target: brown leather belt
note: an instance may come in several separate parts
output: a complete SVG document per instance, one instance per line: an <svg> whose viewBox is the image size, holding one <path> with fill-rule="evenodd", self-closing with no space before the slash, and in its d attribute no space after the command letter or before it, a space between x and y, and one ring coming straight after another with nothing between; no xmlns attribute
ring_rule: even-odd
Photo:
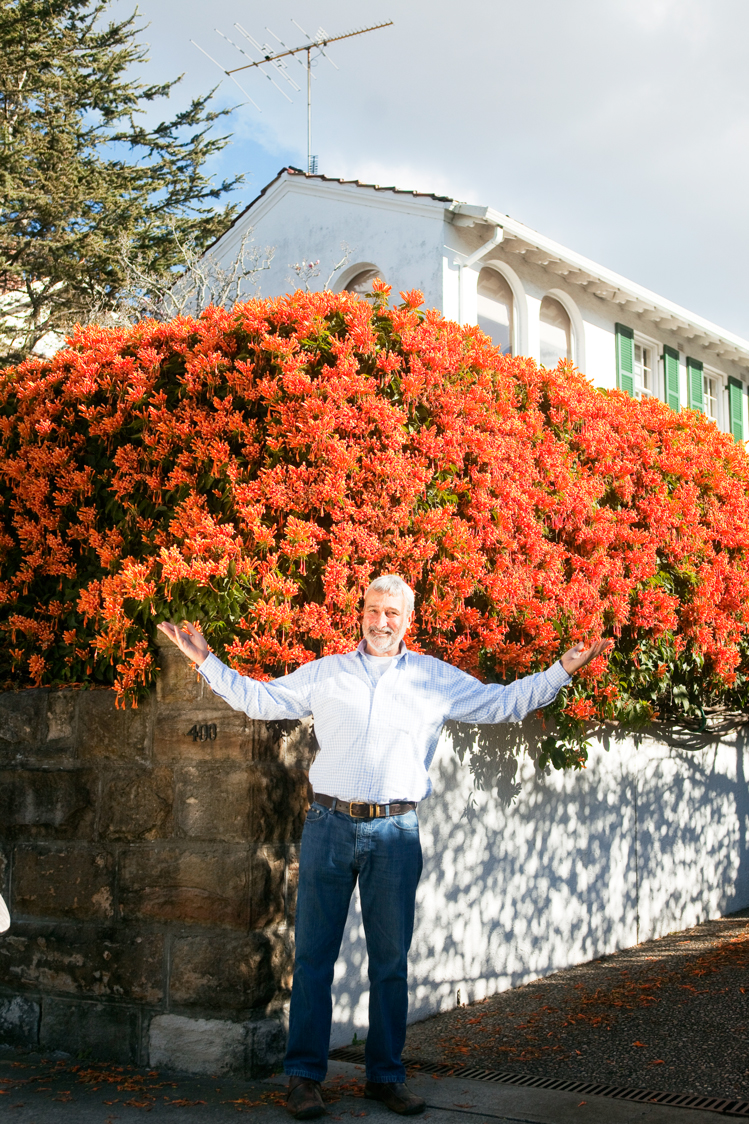
<svg viewBox="0 0 749 1124"><path fill-rule="evenodd" d="M416 802L399 801L386 804L373 804L357 801L349 802L320 793L314 793L314 800L334 811L339 811L357 819L364 819L381 818L404 814L417 808Z"/></svg>

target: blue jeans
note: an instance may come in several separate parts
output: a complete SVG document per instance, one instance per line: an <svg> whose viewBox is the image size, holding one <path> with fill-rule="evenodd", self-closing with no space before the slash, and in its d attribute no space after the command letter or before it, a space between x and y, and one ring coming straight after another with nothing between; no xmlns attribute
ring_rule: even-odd
<svg viewBox="0 0 749 1124"><path fill-rule="evenodd" d="M284 1067L287 1074L323 1081L326 1074L332 1014L331 987L351 897L358 877L363 921L367 945L370 988L368 1031L365 1050L367 1079L383 1083L405 1081L401 1055L405 1039L408 1006L407 955L413 932L415 895L423 864L416 811L399 816L363 821L330 810L315 801L308 812L302 838L296 918L296 945L288 1044Z"/></svg>

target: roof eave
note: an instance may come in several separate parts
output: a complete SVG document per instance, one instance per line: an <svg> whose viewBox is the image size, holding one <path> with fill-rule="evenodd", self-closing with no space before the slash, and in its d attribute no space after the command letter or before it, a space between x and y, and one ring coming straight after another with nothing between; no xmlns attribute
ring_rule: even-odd
<svg viewBox="0 0 749 1124"><path fill-rule="evenodd" d="M670 329L685 334L691 339L698 335L704 337L705 345L723 345L725 350L743 364L749 363L749 341L732 333L647 289L567 248L493 208L457 203L446 209L446 217L456 225L467 226L479 223L503 228L505 236L503 245L509 250L513 240L525 243L528 248L548 255L546 262L536 260L534 264L553 266L557 264L569 266L569 271L553 270L574 284L584 285L586 290L598 296L605 295L596 291L596 285L611 291L607 298L625 306L629 302L643 305L642 310L628 309L656 322L664 320L675 322L675 327Z"/></svg>

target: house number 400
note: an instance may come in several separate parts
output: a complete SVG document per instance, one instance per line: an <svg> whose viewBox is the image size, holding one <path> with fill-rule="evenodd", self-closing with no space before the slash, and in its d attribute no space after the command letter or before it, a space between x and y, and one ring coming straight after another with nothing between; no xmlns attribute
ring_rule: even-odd
<svg viewBox="0 0 749 1124"><path fill-rule="evenodd" d="M212 724L194 725L187 734L192 737L194 742L199 741L216 740L217 736L217 727L215 723Z"/></svg>

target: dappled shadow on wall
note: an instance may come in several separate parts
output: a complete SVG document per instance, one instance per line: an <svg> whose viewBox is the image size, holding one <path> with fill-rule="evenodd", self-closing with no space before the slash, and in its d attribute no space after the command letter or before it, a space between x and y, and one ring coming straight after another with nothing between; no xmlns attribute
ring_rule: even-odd
<svg viewBox="0 0 749 1124"><path fill-rule="evenodd" d="M637 739L639 746L632 758L636 766L640 940L660 935L696 922L745 907L749 901L749 856L747 852L747 818L749 811L746 771L748 726L726 721L721 727L703 734L675 727Z"/></svg>
<svg viewBox="0 0 749 1124"><path fill-rule="evenodd" d="M419 892L411 965L411 1020L455 1005L459 989L464 1003L559 969L746 905L749 900L746 825L749 804L744 767L746 731L689 742L660 734L632 737L615 731L593 746L588 768L579 774L539 773L533 762L543 729L530 720L521 726L491 727L450 726L443 737L433 766L434 794L420 809L425 865ZM336 975L337 1041L347 1041L367 1027L366 951L358 904L354 901Z"/></svg>

